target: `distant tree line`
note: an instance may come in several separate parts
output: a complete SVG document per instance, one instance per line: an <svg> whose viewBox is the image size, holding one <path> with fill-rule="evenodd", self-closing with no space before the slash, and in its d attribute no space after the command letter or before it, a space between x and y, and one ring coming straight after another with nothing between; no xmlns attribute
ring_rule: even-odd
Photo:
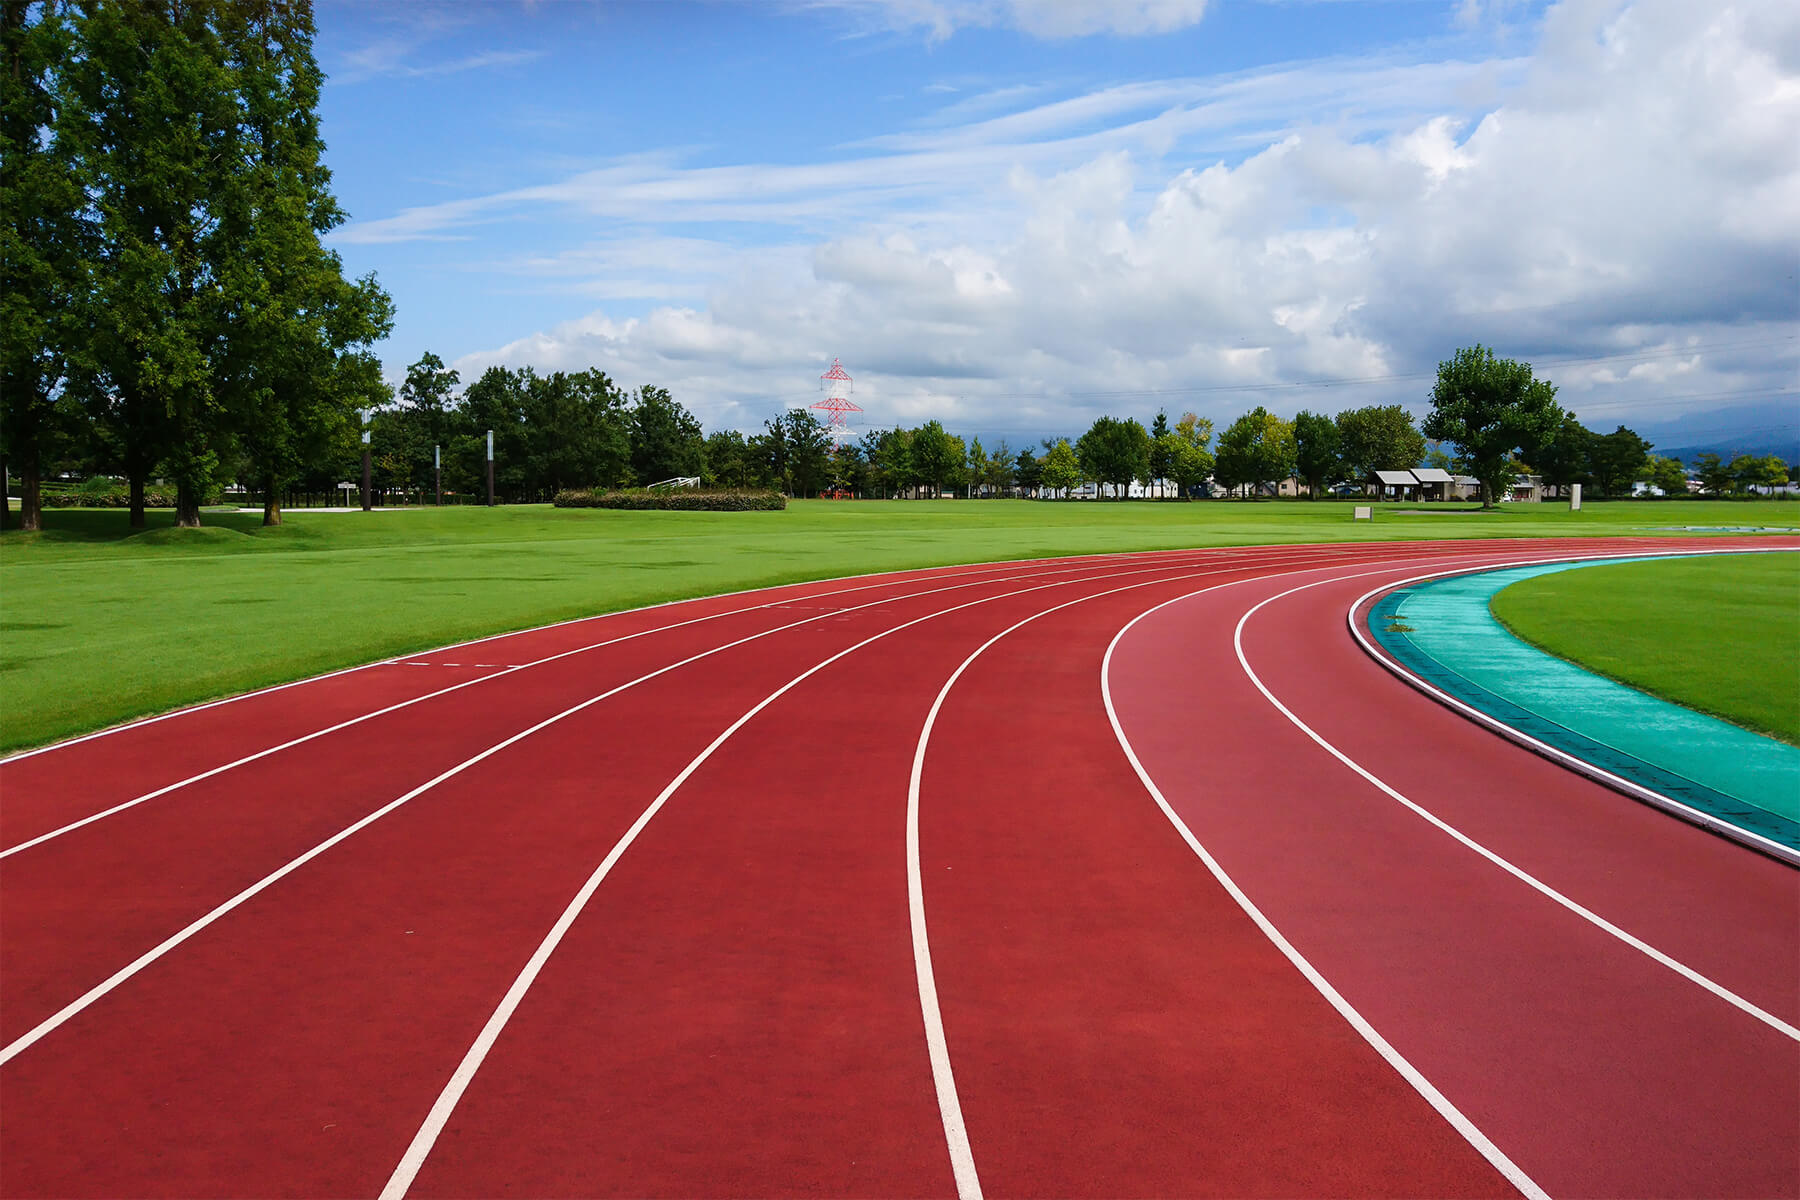
<svg viewBox="0 0 1800 1200"><path fill-rule="evenodd" d="M314 57L311 6L299 0L41 0L0 4L0 441L0 455L22 480L21 524L36 528L46 463L124 478L133 526L144 523L145 487L154 477L172 484L179 523L197 525L202 500L228 478L254 479L272 496L353 435L354 412L387 396L371 346L392 327L392 303L372 276L350 281L321 236L346 219L331 193L316 113L322 76Z"/></svg>

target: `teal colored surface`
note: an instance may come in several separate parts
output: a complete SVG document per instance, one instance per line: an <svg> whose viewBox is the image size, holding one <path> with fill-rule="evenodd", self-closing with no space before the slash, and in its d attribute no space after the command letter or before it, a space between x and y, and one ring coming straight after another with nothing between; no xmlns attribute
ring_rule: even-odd
<svg viewBox="0 0 1800 1200"><path fill-rule="evenodd" d="M1609 680L1541 651L1511 634L1492 615L1488 603L1495 593L1521 580L1555 572L1636 559L1607 559L1512 568L1425 582L1384 597L1370 613L1369 630L1401 663L1457 698L1557 748L1670 797L1792 847L1800 848L1800 750ZM1410 629L1389 631L1394 621Z"/></svg>

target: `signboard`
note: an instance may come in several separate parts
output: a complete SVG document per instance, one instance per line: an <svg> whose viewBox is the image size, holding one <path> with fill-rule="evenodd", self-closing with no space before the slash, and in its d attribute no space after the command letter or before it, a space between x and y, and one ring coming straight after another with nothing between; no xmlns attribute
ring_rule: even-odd
<svg viewBox="0 0 1800 1200"><path fill-rule="evenodd" d="M1372 520L1372 508L1369 506L1356 506L1353 515L1353 520Z"/></svg>
<svg viewBox="0 0 1800 1200"><path fill-rule="evenodd" d="M1570 484L1570 511L1580 511L1582 504L1582 485L1578 483Z"/></svg>

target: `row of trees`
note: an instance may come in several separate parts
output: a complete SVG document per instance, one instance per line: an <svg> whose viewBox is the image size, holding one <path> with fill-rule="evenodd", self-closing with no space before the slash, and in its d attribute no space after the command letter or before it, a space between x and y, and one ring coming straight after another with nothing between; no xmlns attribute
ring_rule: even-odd
<svg viewBox="0 0 1800 1200"><path fill-rule="evenodd" d="M0 395L0 451L22 478L22 524L36 527L44 462L72 457L129 481L133 525L143 525L144 483L155 476L173 482L180 524L197 525L202 497L232 474L254 478L273 497L354 426L354 411L387 395L372 347L392 326L392 304L372 276L351 282L320 238L346 218L331 193L316 113L322 77L314 56L310 5L289 0L45 0L8 3L0 6Z"/></svg>

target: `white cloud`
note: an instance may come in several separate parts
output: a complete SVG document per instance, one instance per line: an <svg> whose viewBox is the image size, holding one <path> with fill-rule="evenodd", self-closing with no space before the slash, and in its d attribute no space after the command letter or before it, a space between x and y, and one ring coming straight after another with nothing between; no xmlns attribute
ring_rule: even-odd
<svg viewBox="0 0 1800 1200"><path fill-rule="evenodd" d="M1099 34L1130 36L1165 34L1197 24L1204 15L1208 0L798 0L797 8L843 10L862 22L877 28L895 30L924 29L937 40L951 36L958 27L1010 27L1040 38L1058 39Z"/></svg>
<svg viewBox="0 0 1800 1200"><path fill-rule="evenodd" d="M1024 437L1079 428L1098 413L1193 408L1224 419L1258 402L1282 411L1423 398L1435 361L1475 339L1541 363L1570 406L1602 418L1674 414L1659 405L1792 385L1797 347L1795 273L1800 217L1800 11L1788 4L1570 3L1547 14L1535 54L1524 64L1322 62L1227 79L1133 83L971 124L882 138L867 156L805 166L684 167L676 160L636 160L539 187L410 212L350 229L352 238L438 235L550 205L608 223L773 221L794 231L791 243L748 252L702 236L606 242L535 264L559 282L668 278L694 290L629 321L594 313L458 362L466 378L488 362L605 368L626 383L666 383L710 425L754 426L783 406L811 400L811 376L841 354L873 424L941 416L964 430ZM1456 98L1472 78L1501 79L1498 104L1469 114ZM1193 147L1247 141L1253 152L1195 156ZM1373 378L1386 383L1313 389L1312 381Z"/></svg>

